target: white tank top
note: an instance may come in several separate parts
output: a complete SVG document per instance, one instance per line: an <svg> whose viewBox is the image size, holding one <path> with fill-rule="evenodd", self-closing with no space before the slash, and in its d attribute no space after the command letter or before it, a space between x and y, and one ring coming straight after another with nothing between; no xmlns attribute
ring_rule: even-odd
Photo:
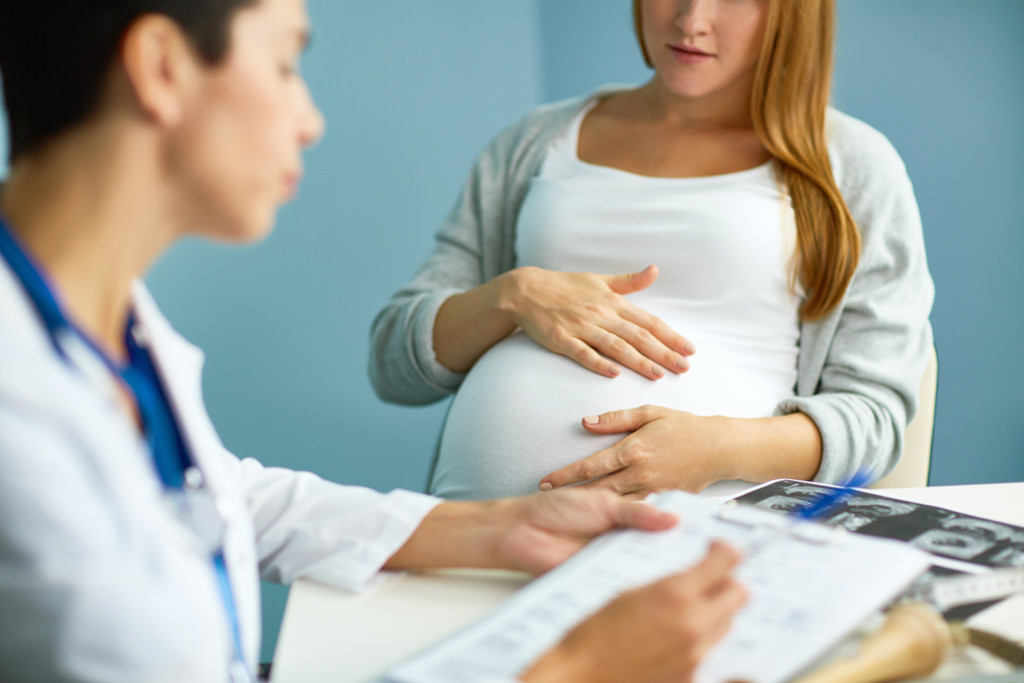
<svg viewBox="0 0 1024 683"><path fill-rule="evenodd" d="M795 224L789 199L777 180L772 162L741 172L702 178L655 178L582 162L577 155L578 132L586 109L549 151L537 177L533 179L518 219L516 242L517 264L561 271L584 271L610 274L632 272L657 263L661 273L651 288L628 296L629 301L658 316L697 346L689 372L652 381L626 369L616 378L602 377L541 346L519 330L490 349L472 367L453 401L442 436L431 492L449 498L476 499L536 492L542 476L611 445L625 435L595 436L582 428L581 417L650 403L708 416L769 417L779 401L795 394L801 292L791 293L788 280L795 243ZM686 444L680 443L677 457L686 458Z"/></svg>

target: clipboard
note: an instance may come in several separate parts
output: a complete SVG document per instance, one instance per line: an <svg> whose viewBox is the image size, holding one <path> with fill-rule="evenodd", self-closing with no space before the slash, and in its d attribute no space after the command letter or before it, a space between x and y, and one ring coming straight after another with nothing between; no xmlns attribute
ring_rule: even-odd
<svg viewBox="0 0 1024 683"><path fill-rule="evenodd" d="M728 635L708 655L696 673L696 683L720 683L739 679L756 683L781 683L803 672L899 594L930 565L927 554L905 544L843 532L812 522L795 523L772 512L741 505L726 505L676 490L650 497L647 502L678 515L682 521L675 528L660 532L616 531L599 538L561 566L528 585L488 615L461 632L391 670L384 679L398 683L471 682L516 677L579 622L623 592L687 568L700 561L712 539L720 539L749 551L738 569L737 578L746 585L751 599L738 614Z"/></svg>

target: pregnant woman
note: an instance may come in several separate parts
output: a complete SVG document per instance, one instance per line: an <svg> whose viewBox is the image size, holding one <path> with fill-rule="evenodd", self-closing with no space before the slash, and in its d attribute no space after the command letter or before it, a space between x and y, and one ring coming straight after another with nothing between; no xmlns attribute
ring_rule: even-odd
<svg viewBox="0 0 1024 683"><path fill-rule="evenodd" d="M438 233L436 247L410 284L397 292L374 322L370 375L380 397L397 403L426 404L455 392L429 482L431 491L450 498L483 498L580 484L598 486L635 498L666 487L698 491L722 480L763 481L779 477L836 481L861 468L880 478L897 462L932 338L928 318L933 297L918 210L902 161L882 134L829 107L835 0L633 0L634 21L643 56L655 73L648 83L633 89L605 88L589 96L542 107L505 130L480 154L459 200Z"/></svg>

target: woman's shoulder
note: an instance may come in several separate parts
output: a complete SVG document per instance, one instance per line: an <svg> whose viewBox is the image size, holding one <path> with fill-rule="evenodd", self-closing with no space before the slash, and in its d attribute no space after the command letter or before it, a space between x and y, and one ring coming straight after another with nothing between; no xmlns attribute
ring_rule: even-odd
<svg viewBox="0 0 1024 683"><path fill-rule="evenodd" d="M899 240L905 245L921 243L920 217L912 185L903 161L888 138L869 124L830 108L826 122L829 152L834 177L841 193L860 231L862 242L862 263L873 262L872 253L885 260L891 259L893 246Z"/></svg>
<svg viewBox="0 0 1024 683"><path fill-rule="evenodd" d="M602 98L634 86L614 85L605 85L590 93L543 104L522 116L502 131L491 143L492 152L514 155L518 151L539 145L544 146L556 138L570 126L577 114L593 100Z"/></svg>
<svg viewBox="0 0 1024 683"><path fill-rule="evenodd" d="M826 115L826 131L830 157L836 182L844 193L869 185L883 184L907 175L903 161L889 139L881 132L867 123L830 107Z"/></svg>

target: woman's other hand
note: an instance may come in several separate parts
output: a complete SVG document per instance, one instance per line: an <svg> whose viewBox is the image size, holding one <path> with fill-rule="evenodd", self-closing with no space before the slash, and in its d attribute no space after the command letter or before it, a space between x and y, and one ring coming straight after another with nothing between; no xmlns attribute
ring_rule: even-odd
<svg viewBox="0 0 1024 683"><path fill-rule="evenodd" d="M733 616L746 600L746 592L731 576L740 559L736 551L720 543L713 543L703 561L684 573L676 574L648 586L625 593L568 633L559 644L535 663L521 678L527 683L542 683L566 680L600 682L628 681L678 683L692 680L695 669L709 649L728 633Z"/></svg>
<svg viewBox="0 0 1024 683"><path fill-rule="evenodd" d="M589 481L588 486L606 488L629 498L643 498L650 492L674 488L697 492L718 480L733 477L727 469L726 453L721 450L721 437L725 426L719 417L703 417L662 407L649 405L626 410L614 411L582 419L586 430L599 434L630 433L615 444L588 457L573 463L544 477L540 484L541 491Z"/></svg>
<svg viewBox="0 0 1024 683"><path fill-rule="evenodd" d="M654 265L635 273L612 275L561 272L532 267L523 267L507 272L483 286L449 298L440 308L435 322L434 345L438 360L452 371L466 371L488 349L518 327L544 347L573 360L591 371L609 377L616 377L623 366L655 381L667 372L682 373L690 367L687 357L695 352L693 344L657 317L627 301L624 296L648 288L659 275Z"/></svg>
<svg viewBox="0 0 1024 683"><path fill-rule="evenodd" d="M651 492L672 489L699 492L711 484L724 479L740 479L752 482L761 482L779 478L812 479L820 467L822 448L821 435L812 419L802 413L762 418L734 418L719 416L698 416L687 412L649 405L636 408L609 412L583 419L583 427L595 434L629 433L613 445L545 476L540 483L541 491L589 481L584 487L606 488L628 498L641 499Z"/></svg>

